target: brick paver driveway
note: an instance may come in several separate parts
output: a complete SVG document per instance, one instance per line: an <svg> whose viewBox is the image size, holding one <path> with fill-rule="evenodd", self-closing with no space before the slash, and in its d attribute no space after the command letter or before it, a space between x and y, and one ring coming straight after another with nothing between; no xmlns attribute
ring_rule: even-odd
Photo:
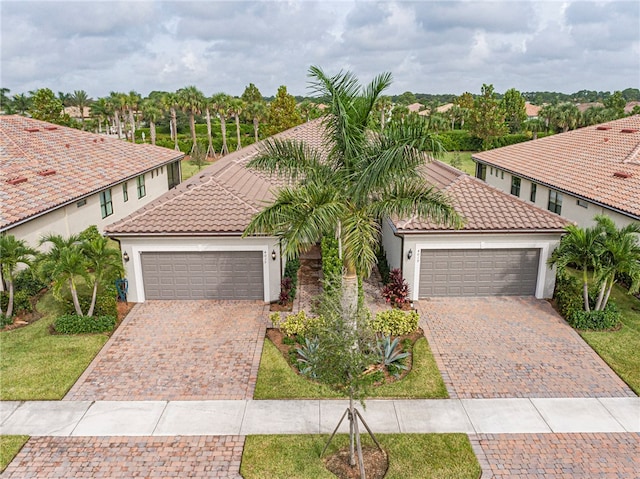
<svg viewBox="0 0 640 479"><path fill-rule="evenodd" d="M234 301L148 301L135 307L65 398L69 400L185 400L248 399L253 395L266 326L267 307L263 303Z"/></svg>
<svg viewBox="0 0 640 479"><path fill-rule="evenodd" d="M605 397L636 396L630 389L553 309L548 302L530 297L488 297L484 298L442 298L420 301L418 306L421 317L421 325L431 345L451 397L469 398L524 397Z"/></svg>

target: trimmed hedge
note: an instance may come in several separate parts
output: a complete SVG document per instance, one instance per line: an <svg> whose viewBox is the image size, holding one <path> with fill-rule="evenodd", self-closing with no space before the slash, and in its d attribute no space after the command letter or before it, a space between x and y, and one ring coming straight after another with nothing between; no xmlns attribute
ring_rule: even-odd
<svg viewBox="0 0 640 479"><path fill-rule="evenodd" d="M404 311L396 309L389 310L378 312L375 317L369 320L369 327L376 333L380 333L387 336L398 336L412 333L418 329L419 314L415 311Z"/></svg>
<svg viewBox="0 0 640 479"><path fill-rule="evenodd" d="M342 262L339 257L338 240L331 236L323 236L321 243L322 265L322 270L324 278L324 283L325 291L330 295L338 293L341 289L342 285Z"/></svg>
<svg viewBox="0 0 640 479"><path fill-rule="evenodd" d="M290 301L294 300L296 296L297 288L298 276L297 274L300 266L300 262L298 258L294 258L288 260L284 269L283 278L291 278L291 289L289 293L289 297Z"/></svg>
<svg viewBox="0 0 640 479"><path fill-rule="evenodd" d="M96 316L92 317L82 316L78 316L74 314L67 314L57 318L54 323L54 327L57 332L63 334L76 334L99 333L108 332L114 329L116 322L116 317L112 316Z"/></svg>
<svg viewBox="0 0 640 479"><path fill-rule="evenodd" d="M269 317L275 327L280 329L284 335L292 337L297 336L305 337L312 329L317 327L322 323L323 319L320 317L315 317L307 316L303 309L297 313L284 316L276 312L272 313Z"/></svg>
<svg viewBox="0 0 640 479"><path fill-rule="evenodd" d="M582 292L582 288L579 280L575 277L570 275L565 272L559 272L557 275L554 296L558 310L563 317L568 320L577 312L582 312L584 308Z"/></svg>
<svg viewBox="0 0 640 479"><path fill-rule="evenodd" d="M117 290L114 284L109 286L98 292L94 312L94 316L110 316L117 317ZM81 308L84 313L88 312L91 300L91 292L79 291L78 294ZM66 314L74 315L76 312L74 307L72 298L70 296L64 299L63 306Z"/></svg>
<svg viewBox="0 0 640 479"><path fill-rule="evenodd" d="M604 310L600 311L574 311L569 320L572 327L582 330L593 330L598 331L611 329L616 327L620 323L621 315L614 303L613 304L610 300Z"/></svg>

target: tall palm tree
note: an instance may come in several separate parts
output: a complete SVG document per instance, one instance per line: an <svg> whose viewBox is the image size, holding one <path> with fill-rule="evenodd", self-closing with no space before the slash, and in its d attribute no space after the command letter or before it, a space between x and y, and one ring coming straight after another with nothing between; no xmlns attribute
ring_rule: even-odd
<svg viewBox="0 0 640 479"><path fill-rule="evenodd" d="M376 261L376 250L381 237L380 222L385 217L396 215L407 217L414 215L450 225L460 226L461 220L448 199L432 187L419 175L418 168L426 162L423 150L430 150L434 153L441 147L434 136L429 133L420 117L392 124L379 134L371 134L367 127L377 99L391 83L391 74L380 74L366 87L361 86L353 73L345 72L329 77L319 67L310 67L311 87L317 95L330 98L330 115L323 117L328 151L321 151L301 141L273 139L266 142L260 154L249 163L250 167L285 176L300 183L279 190L273 203L255 216L243 235L272 234L281 238L284 255L293 258L328 234L336 235L341 249L344 275L342 303L346 312L357 309L358 277L367 277Z"/></svg>
<svg viewBox="0 0 640 479"><path fill-rule="evenodd" d="M24 240L18 240L12 235L0 235L0 267L2 275L2 279L6 282L9 294L7 309L5 315L6 318L11 318L13 314L14 292L14 276L18 265L22 264L26 266L31 266L33 260L36 256L38 252L34 249L29 247ZM3 314L0 306L0 315Z"/></svg>
<svg viewBox="0 0 640 479"><path fill-rule="evenodd" d="M225 156L229 152L227 144L226 127L226 119L229 114L229 108L230 98L227 94L223 93L216 93L212 98L212 106L220 120L221 126L220 124L222 139L222 143L221 154Z"/></svg>
<svg viewBox="0 0 640 479"><path fill-rule="evenodd" d="M562 239L559 245L552 254L549 260L549 265L557 267L559 271L563 271L568 265L576 265L582 272L583 299L585 311L590 311L589 296L589 271L594 270L598 268L599 260L603 250L601 242L601 228L597 227L589 228L581 228L575 225L570 225L564 228L567 233Z"/></svg>
<svg viewBox="0 0 640 479"><path fill-rule="evenodd" d="M142 101L140 106L143 117L149 122L151 142L152 145L155 145L157 136L156 133L156 122L163 117L163 111L161 106L158 101L152 98L146 98Z"/></svg>
<svg viewBox="0 0 640 479"><path fill-rule="evenodd" d="M106 98L99 98L94 102L92 103L90 108L91 116L98 121L98 132L102 134L102 126L103 122L107 122L112 113L111 106Z"/></svg>
<svg viewBox="0 0 640 479"><path fill-rule="evenodd" d="M245 102L240 98L231 98L229 105L229 110L234 118L236 129L237 146L236 149L237 150L241 149L242 145L241 144L240 118L240 117L245 107Z"/></svg>
<svg viewBox="0 0 640 479"><path fill-rule="evenodd" d="M129 94L124 95L125 107L128 113L128 118L130 126L131 134L131 142L135 143L136 120L136 116L141 100L141 95L134 91L130 91Z"/></svg>
<svg viewBox="0 0 640 479"><path fill-rule="evenodd" d="M84 90L75 90L70 96L69 101L70 105L75 107L79 109L80 114L81 118L82 129L83 131L85 126L84 123L85 118L84 113L86 107L90 106L92 100Z"/></svg>
<svg viewBox="0 0 640 479"><path fill-rule="evenodd" d="M177 95L178 103L184 112L188 113L192 140L192 147L191 152L193 152L195 148L197 140L195 126L195 115L201 112L205 98L202 92L194 86L188 86L177 91Z"/></svg>
<svg viewBox="0 0 640 479"><path fill-rule="evenodd" d="M169 110L170 114L170 127L171 137L174 141L174 150L179 151L178 139L177 132L177 114L176 109L179 104L178 98L176 93L169 92L164 94L162 98L162 102L165 108Z"/></svg>
<svg viewBox="0 0 640 479"><path fill-rule="evenodd" d="M13 95L12 104L13 110L19 114L23 116L31 109L32 98L23 93Z"/></svg>
<svg viewBox="0 0 640 479"><path fill-rule="evenodd" d="M121 115L123 115L126 108L127 101L126 94L119 92L115 92L111 91L109 97L109 102L113 111L115 125L119 139L122 139L123 133L122 120Z"/></svg>
<svg viewBox="0 0 640 479"><path fill-rule="evenodd" d="M215 151L213 147L212 138L211 113L213 102L212 98L205 98L203 104L203 108L205 112L205 116L207 128L207 138L208 142L205 157L215 157Z"/></svg>
<svg viewBox="0 0 640 479"><path fill-rule="evenodd" d="M92 275L92 296L87 316L92 318L96 304L98 288L104 283L106 279L122 272L123 268L119 250L109 247L107 238L101 236L86 242L81 246L87 260L87 266Z"/></svg>
<svg viewBox="0 0 640 479"><path fill-rule="evenodd" d="M247 105L246 110L246 114L251 118L253 126L254 132L254 137L256 143L259 139L259 129L260 123L266 119L267 115L268 109L264 101L255 101Z"/></svg>

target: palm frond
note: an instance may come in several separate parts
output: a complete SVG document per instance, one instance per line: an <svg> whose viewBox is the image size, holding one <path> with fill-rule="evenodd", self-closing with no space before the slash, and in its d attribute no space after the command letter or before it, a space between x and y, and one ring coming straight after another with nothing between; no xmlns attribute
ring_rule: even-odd
<svg viewBox="0 0 640 479"><path fill-rule="evenodd" d="M344 262L347 269L353 268L362 277L367 277L376 261L376 252L379 242L381 234L379 225L374 216L370 215L367 211L360 209L356 209L350 211L342 221L341 230L342 235L343 257Z"/></svg>
<svg viewBox="0 0 640 479"><path fill-rule="evenodd" d="M322 165L320 153L301 141L285 140L274 138L266 141L256 157L255 157L248 163L247 167L289 178L295 181L303 177L309 173L317 169L326 167Z"/></svg>

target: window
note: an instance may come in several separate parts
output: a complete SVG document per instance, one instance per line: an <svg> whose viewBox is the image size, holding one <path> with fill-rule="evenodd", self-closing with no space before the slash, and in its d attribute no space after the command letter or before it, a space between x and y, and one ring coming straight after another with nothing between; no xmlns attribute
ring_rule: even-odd
<svg viewBox="0 0 640 479"><path fill-rule="evenodd" d="M512 176L511 187L511 194L518 197L520 196L521 180L521 178L514 176Z"/></svg>
<svg viewBox="0 0 640 479"><path fill-rule="evenodd" d="M501 179L504 179L504 171L499 172L501 173Z"/></svg>
<svg viewBox="0 0 640 479"><path fill-rule="evenodd" d="M490 175L493 175L494 173L494 169L492 166L490 169Z"/></svg>
<svg viewBox="0 0 640 479"><path fill-rule="evenodd" d="M586 208L584 209L588 208L588 203L586 201L579 199L578 198L576 204L581 207Z"/></svg>
<svg viewBox="0 0 640 479"><path fill-rule="evenodd" d="M562 194L554 190L550 190L549 195L548 210L553 212L557 214L561 214L562 202Z"/></svg>
<svg viewBox="0 0 640 479"><path fill-rule="evenodd" d="M535 203L536 199L537 188L537 184L535 183L531 183L530 201L534 203Z"/></svg>
<svg viewBox="0 0 640 479"><path fill-rule="evenodd" d="M107 189L99 193L101 209L102 219L113 214L113 207L112 202L111 189Z"/></svg>
<svg viewBox="0 0 640 479"><path fill-rule="evenodd" d="M128 201L128 184L126 181L122 186L123 197L123 201L126 202Z"/></svg>
<svg viewBox="0 0 640 479"><path fill-rule="evenodd" d="M146 195L145 180L144 174L137 177L137 185L138 199L142 198Z"/></svg>
<svg viewBox="0 0 640 479"><path fill-rule="evenodd" d="M487 167L486 165L481 163L477 163L476 166L476 177L482 180L486 180Z"/></svg>
<svg viewBox="0 0 640 479"><path fill-rule="evenodd" d="M180 182L180 160L167 165L167 170L168 188L171 189L177 186Z"/></svg>
<svg viewBox="0 0 640 479"><path fill-rule="evenodd" d="M77 206L78 208L83 206L86 205L87 202L86 199L83 199L77 202Z"/></svg>

